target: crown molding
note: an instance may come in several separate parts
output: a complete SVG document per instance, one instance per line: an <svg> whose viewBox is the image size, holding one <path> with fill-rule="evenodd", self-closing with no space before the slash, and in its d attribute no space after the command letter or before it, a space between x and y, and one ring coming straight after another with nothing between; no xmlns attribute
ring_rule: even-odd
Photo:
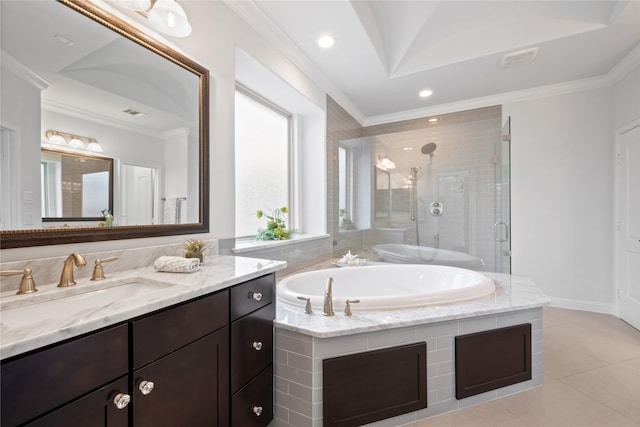
<svg viewBox="0 0 640 427"><path fill-rule="evenodd" d="M52 84L31 70L11 55L3 50L0 50L1 62L2 67L10 71L18 77L37 89L41 91L46 89Z"/></svg>
<svg viewBox="0 0 640 427"><path fill-rule="evenodd" d="M628 54L609 71L607 75L611 81L612 85L617 83L636 67L640 65L640 43L638 43Z"/></svg>
<svg viewBox="0 0 640 427"><path fill-rule="evenodd" d="M413 119L440 114L450 113L496 105L525 101L583 91L609 87L613 84L608 76L597 77L567 82L515 91L438 105L426 108L403 111L401 112L369 117L364 120L363 126L368 126Z"/></svg>
<svg viewBox="0 0 640 427"><path fill-rule="evenodd" d="M151 137L161 139L164 137L164 133L160 131L141 126L138 126L103 115L44 98L41 98L41 105L43 110L49 111L89 121L111 127L117 128L128 132L132 132Z"/></svg>

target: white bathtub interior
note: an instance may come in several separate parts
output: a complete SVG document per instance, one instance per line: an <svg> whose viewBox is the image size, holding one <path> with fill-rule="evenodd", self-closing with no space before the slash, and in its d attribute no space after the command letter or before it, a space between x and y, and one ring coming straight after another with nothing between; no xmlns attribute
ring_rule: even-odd
<svg viewBox="0 0 640 427"><path fill-rule="evenodd" d="M309 298L313 309L322 311L326 284L329 278L333 279L332 288L333 302L335 309L343 309L347 299L360 301L352 306L353 311L370 310L389 310L452 303L485 297L493 294L496 288L492 280L484 274L474 271L455 267L432 265L404 265L378 264L368 266L325 269L295 274L281 280L277 287L277 297L279 302L295 307L302 307L305 303L304 299Z"/></svg>

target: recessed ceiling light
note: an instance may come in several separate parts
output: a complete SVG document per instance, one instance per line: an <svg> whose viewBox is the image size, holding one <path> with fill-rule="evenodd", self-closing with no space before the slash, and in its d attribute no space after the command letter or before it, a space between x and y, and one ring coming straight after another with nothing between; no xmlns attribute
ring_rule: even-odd
<svg viewBox="0 0 640 427"><path fill-rule="evenodd" d="M409 151L413 150L413 147L403 147L404 152L405 151Z"/></svg>
<svg viewBox="0 0 640 427"><path fill-rule="evenodd" d="M420 90L419 95L420 97L425 98L430 97L432 94L433 93L432 90L428 89L425 89L421 91Z"/></svg>
<svg viewBox="0 0 640 427"><path fill-rule="evenodd" d="M336 40L333 36L329 35L323 35L317 41L319 46L323 48L329 48L334 46L336 42Z"/></svg>

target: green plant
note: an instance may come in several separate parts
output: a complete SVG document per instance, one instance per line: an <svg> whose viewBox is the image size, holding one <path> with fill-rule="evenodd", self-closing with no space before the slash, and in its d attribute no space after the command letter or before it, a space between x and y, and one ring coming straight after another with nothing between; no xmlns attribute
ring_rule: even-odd
<svg viewBox="0 0 640 427"><path fill-rule="evenodd" d="M283 207L278 209L273 210L271 215L266 215L261 209L256 212L257 219L258 218L266 217L268 220L266 229L259 228L255 238L258 240L286 240L290 238L292 230L286 228L285 218L284 214L288 213L288 207Z"/></svg>
<svg viewBox="0 0 640 427"><path fill-rule="evenodd" d="M208 247L207 243L203 240L197 239L189 239L183 243L182 247L187 254L191 254L200 253L204 251Z"/></svg>

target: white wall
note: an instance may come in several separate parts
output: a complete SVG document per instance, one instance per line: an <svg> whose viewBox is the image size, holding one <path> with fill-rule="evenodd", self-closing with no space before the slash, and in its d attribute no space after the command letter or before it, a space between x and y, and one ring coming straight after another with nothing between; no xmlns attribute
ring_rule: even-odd
<svg viewBox="0 0 640 427"><path fill-rule="evenodd" d="M10 175L11 182L8 184L20 194L11 201L19 203L17 209L12 209L14 216L13 221L17 228L38 228L41 224L40 181L40 106L41 88L29 83L4 67L1 68L2 82L0 102L0 111L2 111L2 117L0 125L9 129L13 136L11 142L12 157L19 164L24 166L12 169ZM24 192L31 193L33 203L25 203L23 198ZM34 160L23 165L22 161L27 162L30 158Z"/></svg>
<svg viewBox="0 0 640 427"><path fill-rule="evenodd" d="M512 118L511 166L512 170L512 273L530 276L552 299L554 305L608 312L613 309L613 231L614 175L613 164L614 148L611 127L610 88L605 88L527 101L510 103L503 106L503 114Z"/></svg>
<svg viewBox="0 0 640 427"><path fill-rule="evenodd" d="M623 127L629 125L636 120L640 119L640 65L639 64L614 85L612 91L611 111L612 117L612 128L615 132Z"/></svg>

